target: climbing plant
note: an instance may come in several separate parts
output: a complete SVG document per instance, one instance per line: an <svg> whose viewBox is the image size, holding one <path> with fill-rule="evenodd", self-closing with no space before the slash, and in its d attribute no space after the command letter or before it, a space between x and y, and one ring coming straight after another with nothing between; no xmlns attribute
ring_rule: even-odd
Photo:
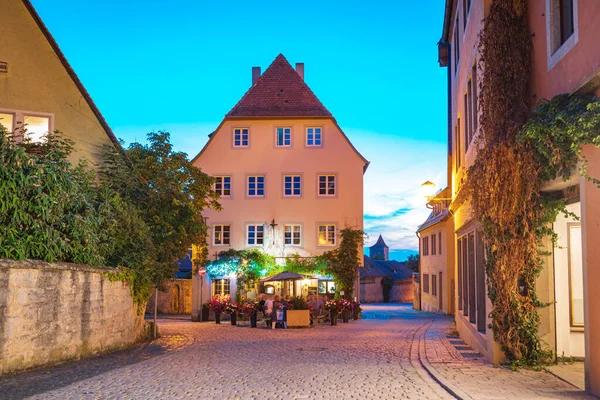
<svg viewBox="0 0 600 400"><path fill-rule="evenodd" d="M545 181L559 177L568 178L581 160L580 146L589 142L598 145L599 105L591 98L559 96L550 101L542 101L532 113L529 107L529 97L532 47L528 21L526 0L497 0L492 3L480 37L479 52L480 69L483 73L479 93L481 134L477 144L479 148L476 160L464 176L462 189L471 203L474 214L481 224L486 246L486 267L489 296L493 305L491 327L509 361L515 365L533 365L548 360L551 355L539 338L540 317L537 308L545 306L539 299L535 290L535 280L543 266L541 241L549 235L556 238L550 227L559 212L566 212L564 200L544 196L541 190Z"/></svg>
<svg viewBox="0 0 600 400"><path fill-rule="evenodd" d="M347 226L340 231L340 244L336 249L326 252L322 256L326 263L328 274L332 275L336 283L336 296L345 298L352 299L357 269L360 263L359 250L364 241L364 231L360 229L356 229ZM341 291L345 293L341 296Z"/></svg>

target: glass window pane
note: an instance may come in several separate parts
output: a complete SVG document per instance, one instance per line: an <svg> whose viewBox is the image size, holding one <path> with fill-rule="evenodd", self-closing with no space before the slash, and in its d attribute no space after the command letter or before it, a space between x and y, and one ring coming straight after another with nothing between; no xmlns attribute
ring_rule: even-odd
<svg viewBox="0 0 600 400"><path fill-rule="evenodd" d="M4 126L4 127L7 131L12 132L14 129L14 115L10 114L2 113L0 113L0 124Z"/></svg>
<svg viewBox="0 0 600 400"><path fill-rule="evenodd" d="M43 140L45 135L47 135L49 131L49 122L50 122L48 117L30 116L24 115L24 121L25 127L27 131L26 136L33 142L39 142Z"/></svg>

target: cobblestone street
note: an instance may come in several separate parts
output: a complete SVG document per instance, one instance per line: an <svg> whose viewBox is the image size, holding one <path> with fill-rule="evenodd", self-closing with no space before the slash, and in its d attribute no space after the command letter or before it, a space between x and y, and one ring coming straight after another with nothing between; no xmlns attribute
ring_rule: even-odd
<svg viewBox="0 0 600 400"><path fill-rule="evenodd" d="M514 372L485 363L473 352L457 350L452 337L448 337L452 328L451 319L414 311L407 305L373 305L364 307L364 319L336 326L320 326L310 329L270 330L210 323L193 323L181 320L165 319L160 321L161 339L134 349L0 379L0 399L32 398L47 399L176 399L183 398L206 399L363 399L512 398L587 398L580 390L548 373L527 371Z"/></svg>

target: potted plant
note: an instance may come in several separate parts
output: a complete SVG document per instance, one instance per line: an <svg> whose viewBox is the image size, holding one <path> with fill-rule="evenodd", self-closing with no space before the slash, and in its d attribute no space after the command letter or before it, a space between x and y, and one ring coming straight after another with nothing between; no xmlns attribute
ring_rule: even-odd
<svg viewBox="0 0 600 400"><path fill-rule="evenodd" d="M329 300L325 302L324 306L325 308L330 314L331 325L337 325L338 310L338 306L336 301L334 300Z"/></svg>
<svg viewBox="0 0 600 400"><path fill-rule="evenodd" d="M345 299L341 299L337 302L337 306L338 310L342 313L342 318L344 323L348 323L349 319L349 316L352 311L352 304L349 300Z"/></svg>
<svg viewBox="0 0 600 400"><path fill-rule="evenodd" d="M286 313L286 319L288 327L306 327L310 326L310 312L308 308L308 304L305 299L299 297L295 297L288 303L288 307Z"/></svg>
<svg viewBox="0 0 600 400"><path fill-rule="evenodd" d="M217 295L212 298L211 299L208 303L208 306L210 310L214 312L216 324L220 324L220 321L221 313L225 311L225 307L228 302L227 300L226 300L222 297Z"/></svg>
<svg viewBox="0 0 600 400"><path fill-rule="evenodd" d="M236 325L237 323L237 316L240 311L240 306L238 303L234 302L228 302L226 306L226 312L230 315L231 319L231 325Z"/></svg>
<svg viewBox="0 0 600 400"><path fill-rule="evenodd" d="M209 320L210 308L208 302L206 302L202 304L202 311L201 309L202 316L201 320L202 322L206 322Z"/></svg>
<svg viewBox="0 0 600 400"><path fill-rule="evenodd" d="M259 307L259 303L255 300L249 300L244 303L244 304L242 308L242 312L249 317L251 326L252 328L256 328L257 326L257 315Z"/></svg>
<svg viewBox="0 0 600 400"><path fill-rule="evenodd" d="M361 307L359 302L353 301L352 303L352 307L353 319L355 320L359 319L361 311L362 311Z"/></svg>

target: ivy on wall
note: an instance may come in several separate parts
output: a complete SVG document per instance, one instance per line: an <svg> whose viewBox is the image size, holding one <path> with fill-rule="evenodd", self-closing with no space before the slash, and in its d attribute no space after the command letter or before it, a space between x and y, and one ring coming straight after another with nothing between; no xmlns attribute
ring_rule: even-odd
<svg viewBox="0 0 600 400"><path fill-rule="evenodd" d="M493 305L491 327L509 362L515 365L533 365L550 360L552 354L539 337L540 316L537 309L544 306L536 294L535 281L543 267L541 241L547 237L556 238L551 225L560 211L566 213L565 201L544 195L541 190L546 181L560 177L567 180L578 167L585 175L585 162L581 158L581 144L599 144L600 104L591 96L558 96L550 101L542 101L532 112L529 107L532 44L528 23L526 0L494 0L480 37L479 52L482 75L479 99L481 111L477 158L463 179L463 189L471 203L473 213L482 226L486 249L486 272L489 296Z"/></svg>

